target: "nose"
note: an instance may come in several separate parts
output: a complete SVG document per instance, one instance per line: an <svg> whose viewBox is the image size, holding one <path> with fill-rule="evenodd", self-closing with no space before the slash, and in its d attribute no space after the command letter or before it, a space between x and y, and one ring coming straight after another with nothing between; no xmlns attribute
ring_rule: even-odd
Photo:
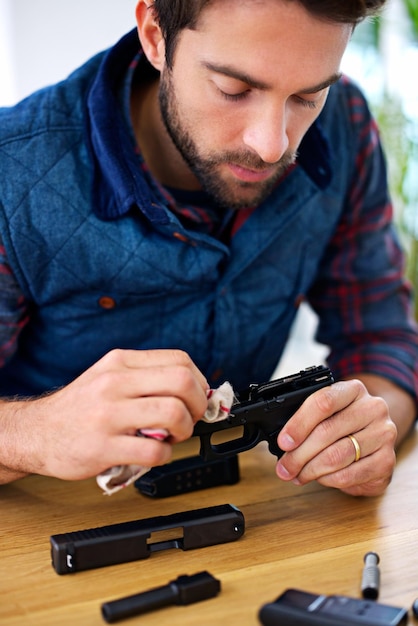
<svg viewBox="0 0 418 626"><path fill-rule="evenodd" d="M273 164L279 161L289 147L289 141L287 132L286 115L286 111L281 111L276 107L270 107L252 114L244 131L243 140L246 146L254 152L266 163Z"/></svg>

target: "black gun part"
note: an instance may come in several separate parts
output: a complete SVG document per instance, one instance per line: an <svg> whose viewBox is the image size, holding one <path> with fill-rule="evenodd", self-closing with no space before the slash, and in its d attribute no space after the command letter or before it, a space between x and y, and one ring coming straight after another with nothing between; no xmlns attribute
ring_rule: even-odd
<svg viewBox="0 0 418 626"><path fill-rule="evenodd" d="M380 574L379 563L380 559L377 553L373 552L367 552L364 557L364 566L362 574L361 589L363 598L376 600L378 598L380 585Z"/></svg>
<svg viewBox="0 0 418 626"><path fill-rule="evenodd" d="M52 564L58 574L66 574L148 558L152 552L173 548L188 550L234 541L240 538L245 533L245 523L244 516L238 508L230 504L204 508L163 516L105 526L97 528L53 535L50 537ZM152 543L148 541L153 533L157 533L169 530L183 532L174 539L156 541Z"/></svg>
<svg viewBox="0 0 418 626"><path fill-rule="evenodd" d="M152 497L161 498L173 496L222 485L231 485L237 483L240 478L238 456L235 455L224 459L208 461L204 461L201 456L196 456L180 459L165 465L153 468L135 481L134 485L141 494Z"/></svg>
<svg viewBox="0 0 418 626"><path fill-rule="evenodd" d="M191 576L183 575L166 585L152 589L148 591L105 603L101 607L103 617L108 623L112 623L122 619L141 614L170 605L187 605L202 601L214 597L219 593L221 588L220 581L215 578L206 571Z"/></svg>
<svg viewBox="0 0 418 626"><path fill-rule="evenodd" d="M318 390L333 383L334 379L329 369L322 365L311 367L289 376L258 385L254 384L244 391L237 393L237 402L232 405L229 416L224 420L212 423L201 420L195 424L193 435L201 438L200 454L205 461L219 459L243 452L253 448L262 441L267 441L270 452L279 458L283 453L276 442L279 433L285 424L309 395ZM216 444L212 442L213 434L242 426L242 436L231 440Z"/></svg>
<svg viewBox="0 0 418 626"><path fill-rule="evenodd" d="M296 589L288 589L273 602L263 605L259 612L259 621L265 626L405 626L408 622L408 612L405 608L386 605L368 600L336 595L318 595Z"/></svg>

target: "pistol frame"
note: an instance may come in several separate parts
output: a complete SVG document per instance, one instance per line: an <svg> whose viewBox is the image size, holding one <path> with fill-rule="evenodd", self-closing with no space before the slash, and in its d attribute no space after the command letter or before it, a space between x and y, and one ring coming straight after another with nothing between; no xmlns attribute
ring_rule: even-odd
<svg viewBox="0 0 418 626"><path fill-rule="evenodd" d="M199 436L201 441L200 454L205 461L218 459L249 450L262 441L267 441L270 452L279 458L284 452L278 447L277 440L278 434L285 424L309 395L318 390L333 383L334 379L328 367L321 365L310 367L295 374L265 383L259 385L255 384L237 395L238 401L233 404L229 416L224 420L212 423L205 422L201 420L195 424L193 435ZM212 436L216 433L237 427L243 427L243 433L241 437L217 444L212 442Z"/></svg>

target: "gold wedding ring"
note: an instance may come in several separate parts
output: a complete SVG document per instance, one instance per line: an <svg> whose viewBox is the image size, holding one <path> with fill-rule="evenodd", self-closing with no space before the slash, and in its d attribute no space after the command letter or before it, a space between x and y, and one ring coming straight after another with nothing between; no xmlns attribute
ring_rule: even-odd
<svg viewBox="0 0 418 626"><path fill-rule="evenodd" d="M355 462L359 461L361 457L361 451L360 446L355 436L350 434L348 437L351 441L354 447L355 453Z"/></svg>

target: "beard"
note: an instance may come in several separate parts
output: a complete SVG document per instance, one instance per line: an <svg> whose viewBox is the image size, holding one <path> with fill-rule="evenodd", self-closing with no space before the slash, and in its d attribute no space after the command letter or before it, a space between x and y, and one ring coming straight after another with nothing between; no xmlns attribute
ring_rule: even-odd
<svg viewBox="0 0 418 626"><path fill-rule="evenodd" d="M230 209L240 209L258 206L268 197L288 168L295 162L297 154L288 150L274 166L275 170L270 177L262 182L252 183L238 180L230 181L224 180L219 173L221 165L231 163L253 171L264 170L272 165L265 162L252 152L238 151L225 151L207 156L200 154L197 144L182 118L169 71L165 71L160 77L159 101L161 116L167 132L177 150L197 179L203 189L213 200L217 206Z"/></svg>

